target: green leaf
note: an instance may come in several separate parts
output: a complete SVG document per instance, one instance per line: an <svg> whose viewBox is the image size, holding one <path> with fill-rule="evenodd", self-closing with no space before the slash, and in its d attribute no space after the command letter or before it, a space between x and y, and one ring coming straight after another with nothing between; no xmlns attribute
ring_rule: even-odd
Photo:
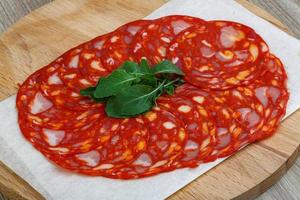
<svg viewBox="0 0 300 200"><path fill-rule="evenodd" d="M175 86L179 86L183 84L184 83L185 83L184 79L179 79L175 84Z"/></svg>
<svg viewBox="0 0 300 200"><path fill-rule="evenodd" d="M146 59L142 59L140 65L139 65L136 63L131 61L127 61L122 65L120 69L124 69L127 72L137 77L139 77L133 82L135 83L139 83L153 86L155 87L157 82L155 77L150 68Z"/></svg>
<svg viewBox="0 0 300 200"><path fill-rule="evenodd" d="M143 72L145 74L152 74L152 72L148 63L146 59L142 59L140 64L141 72Z"/></svg>
<svg viewBox="0 0 300 200"><path fill-rule="evenodd" d="M127 72L132 74L139 75L151 74L150 66L148 64L147 60L143 59L142 58L140 65L139 65L136 63L131 61L127 61L118 69L123 69Z"/></svg>
<svg viewBox="0 0 300 200"><path fill-rule="evenodd" d="M150 74L146 74L142 77L142 81L141 79L140 84L148 85L154 87L156 87L158 82L158 80L154 75Z"/></svg>
<svg viewBox="0 0 300 200"><path fill-rule="evenodd" d="M80 94L84 96L89 96L93 94L96 88L97 87L88 87L88 88L80 90Z"/></svg>
<svg viewBox="0 0 300 200"><path fill-rule="evenodd" d="M142 59L140 64L134 63L136 62L127 61L118 69L112 72L109 76L99 79L97 86L84 89L80 91L80 94L84 96L88 96L96 102L106 102L106 112L108 116L120 118L126 118L135 116L150 110L155 104L158 97L164 93L171 95L173 94L176 87L184 82L182 78L176 75L183 75L183 73L177 66L166 60L158 64L151 68L146 60Z"/></svg>
<svg viewBox="0 0 300 200"><path fill-rule="evenodd" d="M108 115L108 116L115 117L126 117L135 116L139 114L143 113L151 109L155 103L155 100L159 92L163 86L163 84L160 85L156 88L147 85L143 85L137 84L139 85L134 85L129 87L125 89L121 92L116 95L116 96L109 99L106 106L106 110L105 110Z"/></svg>
<svg viewBox="0 0 300 200"><path fill-rule="evenodd" d="M114 95L118 93L123 89L130 86L131 85L133 81L135 81L138 77L135 76L129 73L122 69L118 69L111 73L108 77L102 78L100 80L98 84L94 93L94 97L97 98L101 98L108 97Z"/></svg>
<svg viewBox="0 0 300 200"><path fill-rule="evenodd" d="M168 95L173 95L175 90L175 89L174 85L169 85L165 87L164 88Z"/></svg>
<svg viewBox="0 0 300 200"><path fill-rule="evenodd" d="M84 96L88 96L94 100L96 102L103 102L107 101L107 98L97 98L94 96L94 92L96 88L97 87L91 87L84 89L80 90L80 94Z"/></svg>
<svg viewBox="0 0 300 200"><path fill-rule="evenodd" d="M184 73L174 64L167 60L165 60L160 63L154 66L154 68L152 70L154 74L171 74L184 75Z"/></svg>
<svg viewBox="0 0 300 200"><path fill-rule="evenodd" d="M97 103L102 103L106 102L109 98L109 97L100 98L96 98L93 93L92 95L91 93L90 97Z"/></svg>
<svg viewBox="0 0 300 200"><path fill-rule="evenodd" d="M124 69L126 72L131 73L139 73L141 71L139 65L136 63L131 61L127 61L125 62L124 62L120 69Z"/></svg>

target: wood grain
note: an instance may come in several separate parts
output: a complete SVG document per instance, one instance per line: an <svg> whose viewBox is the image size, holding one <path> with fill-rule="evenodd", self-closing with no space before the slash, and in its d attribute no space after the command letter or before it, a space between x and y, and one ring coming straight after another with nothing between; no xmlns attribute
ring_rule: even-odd
<svg viewBox="0 0 300 200"><path fill-rule="evenodd" d="M18 199L39 200L44 198L38 193L34 191L30 185L20 178L12 171L3 164L0 162L0 189L6 196L10 197L10 199Z"/></svg>
<svg viewBox="0 0 300 200"><path fill-rule="evenodd" d="M162 1L146 1L145 6L139 9L139 1L130 1L131 5L135 10L127 6L129 1L118 2L112 1L112 5L104 8L98 6L92 8L106 13L101 13L99 17L107 17L98 22L101 26L92 27L86 24L82 16L74 15L78 9L82 9L86 11L93 12L91 5L85 5L84 2L96 2L94 1L77 1L80 6L74 6L74 2L66 1L72 9L66 16L60 16L59 13L65 11L60 9L63 1L57 1L55 7L50 9L43 8L26 17L2 36L0 40L0 67L1 71L0 88L0 99L15 92L17 88L10 83L17 81L21 82L26 76L37 68L48 62L67 49L77 44L97 35L110 30L119 25L137 18L141 18L164 2ZM291 133L298 131L292 127L296 127L297 122L293 119L300 115L299 112L284 122L279 134L265 141L250 146L229 159L225 162L175 194L169 199L211 199L214 197L221 199L226 199L234 196L243 199L251 196L255 196L265 190L279 178L289 167L298 154L296 150L299 146L299 135L290 136ZM18 198L33 199L42 199L39 195L32 190L12 173L0 165L0 173L5 176L0 179L0 191L4 191L14 199ZM298 181L291 187L288 181L274 189L273 194L260 196L260 199L269 199L273 198L282 199L297 199L299 193ZM0 4L2 8L6 1L12 6L19 8L25 13L29 10L27 5L16 5L15 1L2 0ZM274 23L286 30L285 26L273 17L266 13L260 10L257 14L267 18ZM283 152L273 152L274 148L273 144L289 144L291 148ZM203 192L202 190L209 191L221 190L231 188L235 186L236 190L228 191L228 194ZM21 58L16 64L9 61L16 55ZM37 0L31 0L33 6L43 1ZM244 180L238 180L227 177L228 173L236 178L241 178ZM114 12L122 13L123 19L120 19ZM10 194L11 188L18 188L19 190ZM44 22L48 22L52 27L45 27ZM246 5L244 1L245 5L257 11L251 4ZM57 22L61 17L67 17L59 23ZM253 170L259 170L258 174L252 174ZM17 15L8 20L18 19ZM284 187L289 188L278 192L276 192ZM5 66L1 66L1 62L8 64ZM81 31L82 26L88 31ZM299 168L299 163L292 168ZM64 33L62 37L56 33ZM269 178L261 184L265 177ZM99 1L96 3L102 3L106 1ZM246 172L245 174L241 174L240 171ZM99 12L91 14L99 15ZM109 11L109 19L106 15ZM271 162L274 166L268 166ZM260 183L260 187L254 186ZM59 44L58 46L50 45L53 44ZM220 186L220 182L225 183ZM246 189L248 193L243 193ZM291 178L295 177L292 173ZM297 34L297 28L294 32ZM296 182L298 178L294 178ZM1 25L0 28L5 27ZM265 165L269 167L264 168Z"/></svg>
<svg viewBox="0 0 300 200"><path fill-rule="evenodd" d="M1 0L0 3L0 32L3 32L8 27L14 23L22 17L37 8L38 8L43 5L52 1L53 0L28 0L24 1L16 0Z"/></svg>
<svg viewBox="0 0 300 200"><path fill-rule="evenodd" d="M300 39L300 0L251 0L251 2L266 10L267 11L285 24L289 29L295 36L296 37Z"/></svg>

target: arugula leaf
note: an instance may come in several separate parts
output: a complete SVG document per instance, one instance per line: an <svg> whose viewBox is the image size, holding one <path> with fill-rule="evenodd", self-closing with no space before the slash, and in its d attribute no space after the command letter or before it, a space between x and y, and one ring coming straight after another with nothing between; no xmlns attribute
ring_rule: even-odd
<svg viewBox="0 0 300 200"><path fill-rule="evenodd" d="M175 90L175 89L174 85L169 85L165 87L164 88L168 95L173 95Z"/></svg>
<svg viewBox="0 0 300 200"><path fill-rule="evenodd" d="M154 66L154 68L152 70L153 73L156 74L171 74L184 75L184 73L174 64L167 60L165 60L160 63Z"/></svg>
<svg viewBox="0 0 300 200"><path fill-rule="evenodd" d="M91 96L94 92L96 88L97 87L88 87L88 88L80 90L80 94L83 96Z"/></svg>
<svg viewBox="0 0 300 200"><path fill-rule="evenodd" d="M142 59L140 65L139 65L136 63L131 61L127 61L118 69L124 69L126 72L134 74L141 75L153 74L148 63L146 59Z"/></svg>
<svg viewBox="0 0 300 200"><path fill-rule="evenodd" d="M132 117L150 110L156 103L157 98L164 93L171 95L174 93L176 87L184 82L182 78L183 73L177 66L166 60L158 64L151 68L146 60L142 59L140 64L129 61L124 62L120 68L114 71L108 76L100 79L95 87L91 87L81 90L80 94L84 96L88 96L96 102L106 102L106 112L108 116L122 118Z"/></svg>
<svg viewBox="0 0 300 200"><path fill-rule="evenodd" d="M143 82L152 83L149 85L153 85L156 83L156 79L150 68L150 67L146 59L142 59L140 65L139 65L136 63L131 61L127 61L118 69L123 69L127 72L140 78L140 79L135 80L136 83L141 83L139 82L145 83Z"/></svg>
<svg viewBox="0 0 300 200"><path fill-rule="evenodd" d="M176 86L179 86L183 84L184 82L185 84L185 80L183 79L178 79L180 80L176 81L177 82L173 84Z"/></svg>
<svg viewBox="0 0 300 200"><path fill-rule="evenodd" d="M94 92L96 88L97 87L91 87L84 89L80 90L80 94L84 96L88 96L94 100L94 101L98 103L99 102L106 102L107 100L107 98L97 98L94 96Z"/></svg>
<svg viewBox="0 0 300 200"><path fill-rule="evenodd" d="M108 102L106 101L110 98L108 97L100 98L96 98L93 94L89 96L96 102L99 103L103 103Z"/></svg>
<svg viewBox="0 0 300 200"><path fill-rule="evenodd" d="M97 98L99 98L108 97L116 94L121 91L120 90L125 88L131 85L132 82L138 78L138 77L135 76L129 73L122 69L118 69L111 73L108 77L102 78L100 80L95 90L94 95Z"/></svg>
<svg viewBox="0 0 300 200"><path fill-rule="evenodd" d="M127 61L118 69L124 69L126 72L131 73L140 73L141 71L139 65L136 63L131 61Z"/></svg>
<svg viewBox="0 0 300 200"><path fill-rule="evenodd" d="M106 110L105 110L108 115L108 116L115 117L119 117L123 118L126 117L135 116L137 115L145 112L152 108L155 102L154 102L157 97L157 95L161 89L163 85L163 84L160 85L156 88L147 85L143 85L137 84L139 85L134 85L125 89L120 93L116 96L109 99L106 106Z"/></svg>
<svg viewBox="0 0 300 200"><path fill-rule="evenodd" d="M140 82L140 84L149 85L155 87L157 86L158 80L154 75L150 74L145 74Z"/></svg>
<svg viewBox="0 0 300 200"><path fill-rule="evenodd" d="M140 64L141 72L142 72L146 74L153 74L151 70L147 60L146 59L142 59Z"/></svg>

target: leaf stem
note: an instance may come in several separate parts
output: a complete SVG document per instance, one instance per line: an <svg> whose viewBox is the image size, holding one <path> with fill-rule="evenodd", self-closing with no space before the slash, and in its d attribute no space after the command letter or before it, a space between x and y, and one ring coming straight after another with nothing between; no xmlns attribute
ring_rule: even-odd
<svg viewBox="0 0 300 200"><path fill-rule="evenodd" d="M165 79L160 85L148 94L141 96L138 98L137 99L143 98L143 97L152 95L154 93L160 89L161 87L161 85L162 87L165 82ZM129 100L129 102L130 102L130 101Z"/></svg>
<svg viewBox="0 0 300 200"><path fill-rule="evenodd" d="M178 78L170 82L163 86L166 87L180 80L180 78Z"/></svg>

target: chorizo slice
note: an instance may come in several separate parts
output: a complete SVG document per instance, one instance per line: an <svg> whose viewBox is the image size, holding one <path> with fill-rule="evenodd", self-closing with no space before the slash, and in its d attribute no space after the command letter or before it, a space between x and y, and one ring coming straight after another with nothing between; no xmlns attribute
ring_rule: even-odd
<svg viewBox="0 0 300 200"><path fill-rule="evenodd" d="M245 86L240 86L242 87L233 88L225 91L215 92L216 100L227 105L229 107L238 115L237 119L240 125L243 129L249 133L248 136L249 137L254 133L255 133L261 129L265 122L265 110L261 102L256 99L254 90Z"/></svg>
<svg viewBox="0 0 300 200"><path fill-rule="evenodd" d="M33 146L40 151L45 153L52 154L65 155L70 154L87 152L97 144L98 138L97 140L98 131L97 126L97 122L88 123L84 126L79 128L69 129L61 129L57 130L46 128L35 124L27 123L23 123L22 120L19 124L21 130L25 138L32 143Z"/></svg>
<svg viewBox="0 0 300 200"><path fill-rule="evenodd" d="M146 58L151 64L156 64L160 62L166 58L167 48L174 38L181 32L190 27L194 25L198 25L206 22L199 18L187 16L173 15L163 17L155 20L148 25L137 33L135 39L132 44L131 50L133 60L139 62L142 58Z"/></svg>
<svg viewBox="0 0 300 200"><path fill-rule="evenodd" d="M46 97L40 89L42 78L42 74L43 68L30 76L20 87L17 95L16 104L18 111L19 123L31 123L42 126L46 128L58 130L64 128L66 129L71 128L78 128L84 126L87 122L91 122L98 119L104 114L104 105L100 103L98 107L80 111L69 110L62 107L56 106L50 99Z"/></svg>
<svg viewBox="0 0 300 200"><path fill-rule="evenodd" d="M58 67L58 74L63 83L71 90L75 92L79 93L81 89L84 89L88 87L94 86L94 83L89 80L87 76L84 76L81 72L79 66L83 63L81 62L80 61L80 57L82 53L85 48L85 45L89 45L88 42L87 44L83 44L70 50L64 54L61 58L62 59L61 66Z"/></svg>
<svg viewBox="0 0 300 200"><path fill-rule="evenodd" d="M100 176L125 179L133 177L137 175L131 175L125 170L130 164L135 162L146 149L149 135L148 130L141 116L136 118L124 119L114 119L108 118L106 122L106 126L102 126L102 136L103 140L101 144L87 152L68 155L47 154L43 152L46 157L57 164L57 165L75 172L93 176ZM108 129L113 131L106 132Z"/></svg>
<svg viewBox="0 0 300 200"><path fill-rule="evenodd" d="M265 110L265 117L266 121L260 132L253 134L252 139L254 141L263 139L270 136L274 134L278 127L281 120L284 116L286 112L287 103L289 98L289 93L286 85L287 81L287 75L285 71L284 67L281 61L274 55L270 54L264 60L262 64L266 69L264 73L262 73L261 77L247 87L251 88L254 91L256 99L262 104Z"/></svg>
<svg viewBox="0 0 300 200"><path fill-rule="evenodd" d="M192 85L186 83L181 86L177 88L176 92L181 94L195 103L195 105L199 105L204 110L211 116L212 122L215 126L215 131L212 133L216 133L212 137L214 144L211 148L199 162L209 162L221 157L225 157L234 153L244 146L249 143L249 139L246 137L248 133L240 125L238 121L239 117L238 113L228 106L226 104L219 96L209 91L202 90Z"/></svg>
<svg viewBox="0 0 300 200"><path fill-rule="evenodd" d="M42 70L41 77L40 89L43 93L43 95L49 99L54 105L71 110L80 111L86 110L90 108L95 108L100 107L103 105L96 103L91 99L89 97L80 95L80 93L71 89L63 83L59 75L59 71L61 66L59 62L54 62L47 66Z"/></svg>
<svg viewBox="0 0 300 200"><path fill-rule="evenodd" d="M184 123L185 130L187 137L184 147L182 151L182 154L175 164L178 167L188 166L189 167L194 167L198 165L199 161L209 155L213 148L215 141L214 142L216 128L214 123L208 111L201 105L197 105L191 100L185 97L178 91L175 95L162 97L158 98L157 103L158 105L162 105L164 107L173 114Z"/></svg>
<svg viewBox="0 0 300 200"><path fill-rule="evenodd" d="M96 85L99 79L100 78L108 75L111 71L109 67L110 66L105 65L103 61L104 52L108 50L104 48L104 44L111 36L112 38L113 33L107 33L107 34L97 37L90 41L88 41L82 51L79 55L79 63L78 65L81 75L93 85Z"/></svg>
<svg viewBox="0 0 300 200"><path fill-rule="evenodd" d="M112 71L123 64L125 61L129 60L131 55L130 54L129 50L132 43L138 32L146 26L147 26L153 21L151 20L137 20L132 22L131 22L124 25L120 27L111 33L110 36L103 45L103 54L101 58L104 66L108 68L108 69Z"/></svg>
<svg viewBox="0 0 300 200"><path fill-rule="evenodd" d="M168 59L172 60L174 64L178 65L185 73L185 80L190 83L201 88L214 89L225 89L249 83L260 75L262 68L259 64L266 53L268 53L268 46L258 34L252 29L244 25L235 22L217 21L210 21L208 23L188 28L176 37L170 45L167 52Z"/></svg>
<svg viewBox="0 0 300 200"><path fill-rule="evenodd" d="M58 165L73 171L84 174L94 176L103 176L112 178L125 179L139 178L177 169L176 167L171 165L179 156L186 138L186 134L182 123L171 113L156 106L153 110L145 114L143 118L132 118L124 120L133 131L128 131L125 125L123 134L121 134L121 128L116 135L118 138L111 138L107 144L107 148L100 146L89 152L82 154L61 156L48 154L45 154L49 159L53 161ZM121 143L120 147L116 144L111 146L111 142L117 142ZM102 157L109 159L103 160L101 162ZM120 149L121 153L117 150ZM127 148L124 148L124 144Z"/></svg>

